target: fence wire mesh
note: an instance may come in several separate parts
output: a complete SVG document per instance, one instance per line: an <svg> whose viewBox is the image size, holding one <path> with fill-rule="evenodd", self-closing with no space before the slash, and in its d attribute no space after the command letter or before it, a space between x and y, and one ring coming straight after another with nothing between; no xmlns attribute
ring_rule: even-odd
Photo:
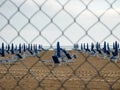
<svg viewBox="0 0 120 90"><path fill-rule="evenodd" d="M31 44L40 44L44 46L48 46L50 49L54 47L58 40L63 46L72 46L77 42L79 46L82 43L91 43L91 42L95 43L99 42L101 45L105 40L111 44L115 41L120 42L120 1L118 0L0 0L0 43L5 43L6 46L13 43L17 45L20 43ZM0 63L0 90L120 90L120 63L115 63L96 57L75 51L70 50L69 52L70 54L75 53L79 58L76 59L74 63L66 63L62 65L57 65L53 66L53 63L44 63L39 61L46 59L51 59L51 55L53 55L55 51L41 51L37 57L31 56L25 58L19 62L14 62L11 64L7 63ZM6 58L12 56L8 54ZM98 60L93 60L96 58Z"/></svg>

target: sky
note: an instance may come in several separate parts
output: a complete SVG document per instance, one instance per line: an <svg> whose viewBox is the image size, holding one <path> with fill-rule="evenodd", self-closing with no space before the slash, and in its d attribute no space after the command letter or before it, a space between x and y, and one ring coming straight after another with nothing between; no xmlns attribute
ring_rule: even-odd
<svg viewBox="0 0 120 90"><path fill-rule="evenodd" d="M111 44L115 41L116 41L120 42L120 0L0 0L0 43L4 42L4 43L8 44L15 43L15 44L22 43L27 43L42 44L43 46L47 46L56 45L57 40L58 41L64 46L70 46L76 43L80 44L81 43L89 43L94 42L92 43L100 42L101 44L105 41L109 42Z"/></svg>

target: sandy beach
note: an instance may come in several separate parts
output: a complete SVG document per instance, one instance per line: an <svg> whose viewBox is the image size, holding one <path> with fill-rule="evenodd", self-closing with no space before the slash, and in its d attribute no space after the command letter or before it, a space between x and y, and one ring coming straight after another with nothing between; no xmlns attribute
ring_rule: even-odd
<svg viewBox="0 0 120 90"><path fill-rule="evenodd" d="M104 59L100 57L95 56L91 56L84 53L80 53L77 51L73 50L69 50L69 52L72 56L72 54L76 54L78 58L74 59L74 62L70 62L68 63L62 62L61 65L54 65L54 63L52 62L47 63L43 63L42 60L49 60L53 59L51 57L54 53L54 51L44 51L40 52L39 57L29 56L17 62L13 62L12 64L0 63L0 90L111 90L109 89L116 90L120 90L120 62L116 63L109 61L109 59L108 58Z"/></svg>

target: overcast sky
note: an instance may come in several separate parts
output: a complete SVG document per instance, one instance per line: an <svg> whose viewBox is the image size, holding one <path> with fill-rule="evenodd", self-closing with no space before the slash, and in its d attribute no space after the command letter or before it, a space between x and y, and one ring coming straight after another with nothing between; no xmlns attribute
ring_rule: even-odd
<svg viewBox="0 0 120 90"><path fill-rule="evenodd" d="M13 42L17 44L20 43L38 43L44 45L51 45L49 44L55 45L57 41L60 41L62 45L73 45L73 43L78 43L78 44L82 43L101 42L106 41L111 43L115 41L120 41L120 0L0 0L0 43L4 42L7 43L11 43Z"/></svg>

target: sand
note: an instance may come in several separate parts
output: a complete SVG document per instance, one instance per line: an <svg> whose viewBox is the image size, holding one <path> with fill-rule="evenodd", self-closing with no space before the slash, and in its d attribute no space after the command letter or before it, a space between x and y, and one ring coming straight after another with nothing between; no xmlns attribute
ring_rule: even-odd
<svg viewBox="0 0 120 90"><path fill-rule="evenodd" d="M78 56L75 60L74 58L74 62L66 63L64 62L60 64L62 65L55 65L52 62L46 63L41 62L41 60L51 60L51 57L54 53L54 51L41 51L39 57L29 56L18 62L16 62L9 64L4 63L0 63L0 90L111 90L120 90L120 62L116 63L109 61L109 59L108 58L104 59L100 57L95 56L91 56L83 53L79 53L78 51L69 51L70 55L75 54Z"/></svg>

